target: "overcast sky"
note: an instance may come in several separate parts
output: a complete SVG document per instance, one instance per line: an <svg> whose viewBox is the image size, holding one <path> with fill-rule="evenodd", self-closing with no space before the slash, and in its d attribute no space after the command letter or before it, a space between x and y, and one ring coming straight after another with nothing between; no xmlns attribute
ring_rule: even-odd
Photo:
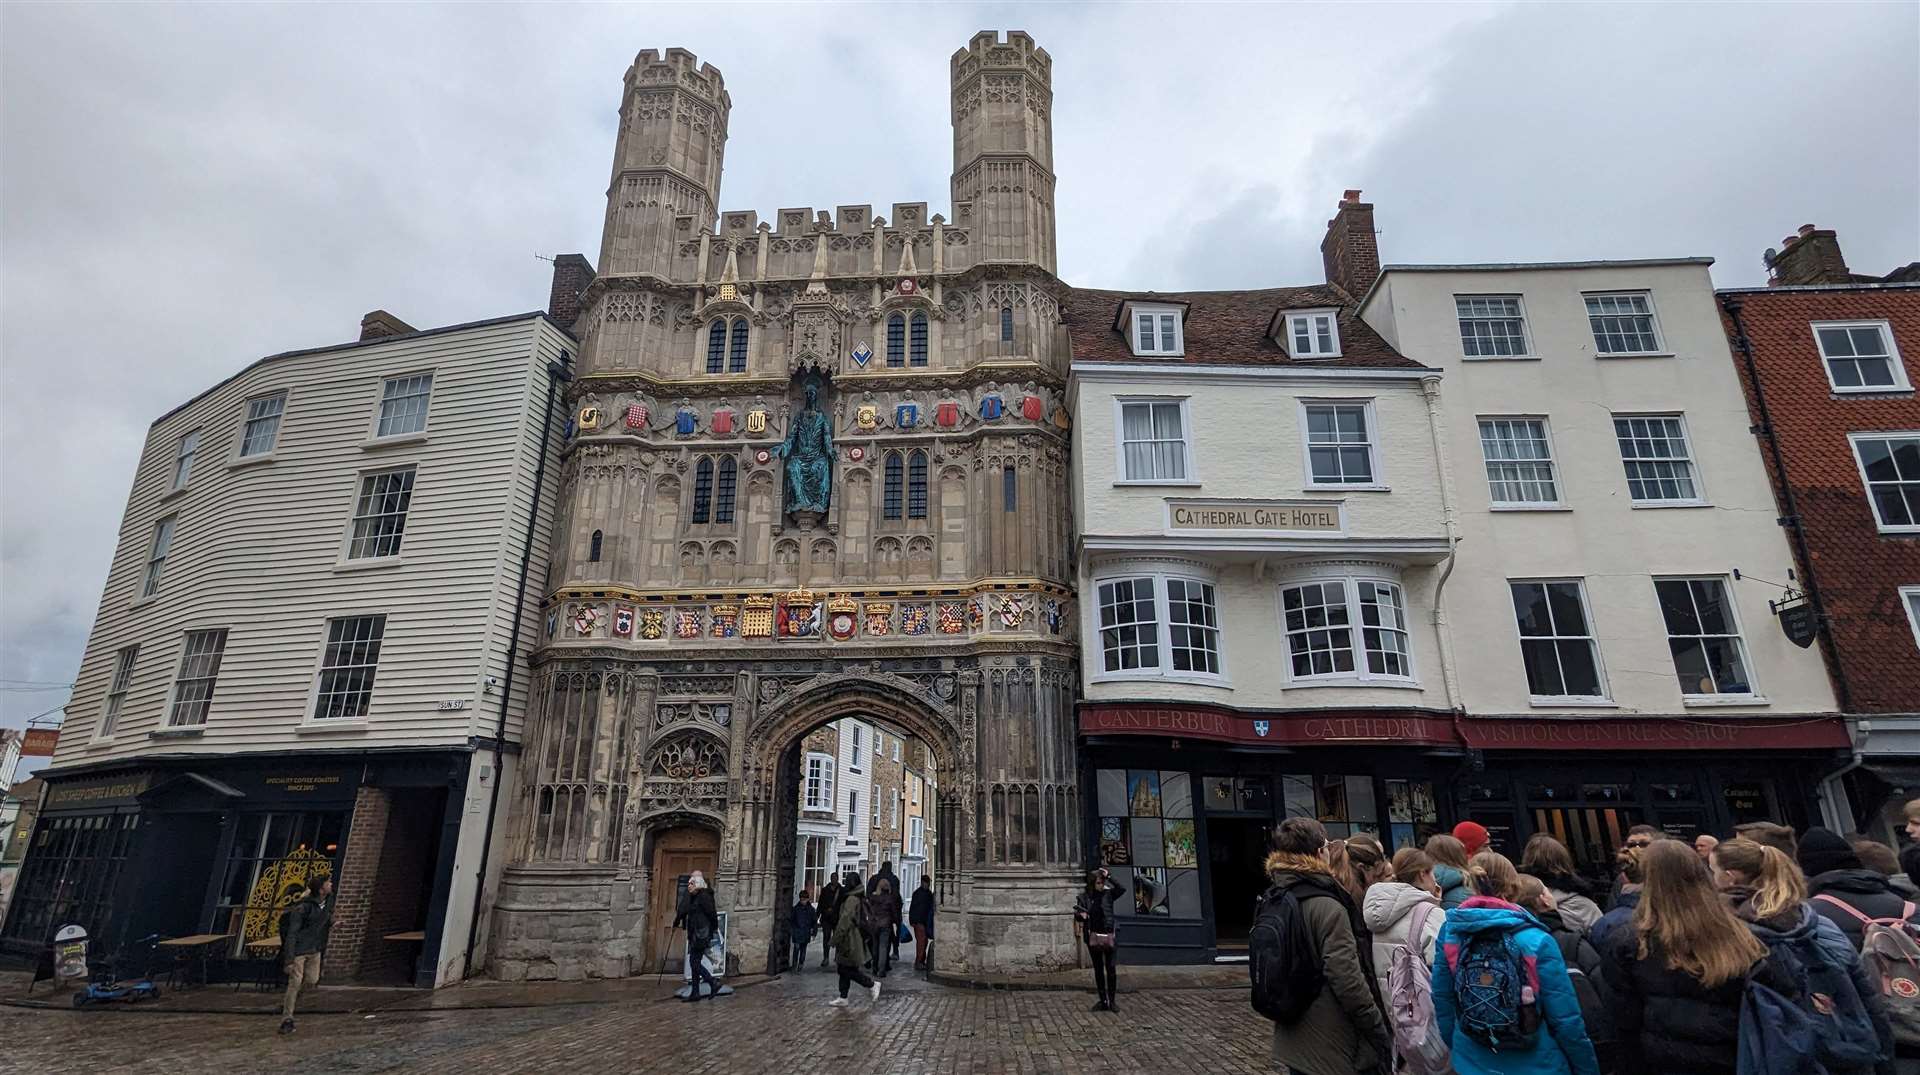
<svg viewBox="0 0 1920 1075"><path fill-rule="evenodd" d="M949 216L948 56L979 28L1025 28L1053 55L1061 276L1072 284L1149 289L1274 286L1319 280L1318 238L1343 188L1360 187L1376 208L1384 261L1427 262L1711 255L1722 286L1763 283L1760 253L1805 222L1838 229L1852 267L1880 273L1920 255L1920 4L1299 5L490 5L193 6L0 4L0 681L0 724L16 724L63 701L61 692L23 693L18 681L70 682L84 649L146 427L158 415L265 353L351 340L363 312L384 307L420 328L542 308L550 269L534 255L597 251L622 73L640 48L686 47L722 70L733 101L721 210L754 209L925 201Z"/></svg>

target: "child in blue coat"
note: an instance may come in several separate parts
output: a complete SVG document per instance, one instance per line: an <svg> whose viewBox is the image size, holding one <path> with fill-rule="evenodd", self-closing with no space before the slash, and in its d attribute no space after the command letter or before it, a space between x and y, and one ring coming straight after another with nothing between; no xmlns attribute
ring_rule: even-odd
<svg viewBox="0 0 1920 1075"><path fill-rule="evenodd" d="M1500 854L1484 850L1471 859L1467 876L1476 894L1448 913L1439 937L1431 983L1436 1023L1452 1050L1452 1066L1459 1075L1599 1075L1599 1064L1558 944L1535 916L1510 900L1518 892L1519 874L1511 862ZM1531 1001L1533 1010L1514 1013L1536 1025L1530 1044L1494 1048L1468 1033L1463 1023L1457 973L1472 940L1489 933L1505 935L1518 964L1523 998Z"/></svg>

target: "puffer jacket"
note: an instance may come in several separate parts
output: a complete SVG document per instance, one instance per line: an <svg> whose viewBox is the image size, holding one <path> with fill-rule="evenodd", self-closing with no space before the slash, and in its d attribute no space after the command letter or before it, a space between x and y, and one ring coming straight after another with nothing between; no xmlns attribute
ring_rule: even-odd
<svg viewBox="0 0 1920 1075"><path fill-rule="evenodd" d="M1452 910L1474 894L1467 884L1464 872L1456 868L1442 864L1436 864L1433 873L1435 881L1441 888L1441 905L1448 910Z"/></svg>
<svg viewBox="0 0 1920 1075"><path fill-rule="evenodd" d="M1802 904L1791 925L1781 928L1779 918L1765 922L1748 921L1749 930L1773 951L1812 941L1828 964L1849 966L1855 990L1862 1000L1880 1043L1880 1054L1885 1060L1884 1064L1846 1068L1828 1067L1832 1075L1862 1075L1876 1071L1893 1072L1894 1044L1891 1027L1880 996L1878 984L1869 980L1860 963L1857 946L1849 941L1833 923L1815 911L1819 902Z"/></svg>
<svg viewBox="0 0 1920 1075"><path fill-rule="evenodd" d="M1393 950L1401 944L1417 945L1417 952L1424 963L1431 967L1437 948L1437 940L1446 915L1437 898L1426 891L1401 882L1389 881L1375 884L1368 889L1362 910L1364 922L1372 934L1372 957L1374 974L1383 998L1389 994L1388 979L1391 971ZM1410 938L1413 910L1422 903L1432 905L1423 925L1422 936L1416 940Z"/></svg>
<svg viewBox="0 0 1920 1075"><path fill-rule="evenodd" d="M1689 974L1669 966L1666 955L1656 939L1649 937L1647 955L1638 955L1640 937L1630 921L1609 935L1600 949L1604 968L1603 981L1619 1042L1619 1070L1634 1075L1735 1075L1738 1049L1740 1011L1745 981L1739 977L1710 988ZM1754 979L1790 996L1798 988L1774 971L1772 961L1764 960L1751 972Z"/></svg>
<svg viewBox="0 0 1920 1075"><path fill-rule="evenodd" d="M1326 986L1297 1021L1273 1026L1272 1058L1291 1069L1309 1072L1363 1072L1391 1064L1391 1043L1387 1023L1376 992L1369 933L1346 891L1333 879L1325 863L1316 857L1275 852L1267 858L1267 875L1274 886L1292 889L1323 965Z"/></svg>
<svg viewBox="0 0 1920 1075"><path fill-rule="evenodd" d="M1834 898L1871 918L1900 918L1906 899L1896 892L1886 876L1867 869L1839 869L1825 872L1809 877L1807 883L1813 909L1840 929L1857 953L1864 939L1864 924L1844 910L1818 898L1823 895Z"/></svg>
<svg viewBox="0 0 1920 1075"><path fill-rule="evenodd" d="M1588 1033L1559 945L1537 918L1519 906L1493 897L1473 896L1449 913L1440 937L1440 956L1435 960L1432 983L1436 1023L1452 1049L1452 1067L1461 1075L1600 1075L1599 1061ZM1476 935L1491 931L1509 932L1518 949L1538 1002L1542 1024L1530 1048L1494 1051L1466 1034L1461 1027L1455 988L1455 972L1468 944Z"/></svg>
<svg viewBox="0 0 1920 1075"><path fill-rule="evenodd" d="M1564 874L1522 870L1538 878L1554 899L1559 914L1567 926L1584 935L1602 918L1603 910L1591 897L1591 889L1581 878Z"/></svg>

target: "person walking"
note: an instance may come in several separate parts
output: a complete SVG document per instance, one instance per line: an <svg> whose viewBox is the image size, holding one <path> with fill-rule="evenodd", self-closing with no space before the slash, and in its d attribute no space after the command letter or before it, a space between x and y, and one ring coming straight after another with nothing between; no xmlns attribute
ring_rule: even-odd
<svg viewBox="0 0 1920 1075"><path fill-rule="evenodd" d="M1276 828L1266 868L1272 887L1263 905L1280 889L1294 898L1313 953L1319 955L1319 966L1287 968L1292 975L1320 974L1324 984L1296 1019L1274 1022L1272 1059L1301 1075L1367 1072L1392 1065L1391 1037L1377 990L1372 957L1372 940L1360 913L1329 869L1326 828L1310 817L1288 817Z"/></svg>
<svg viewBox="0 0 1920 1075"><path fill-rule="evenodd" d="M686 929L686 951L690 969L689 992L684 1002L695 1002L702 998L701 981L706 983L709 998L717 994L718 984L705 964L705 957L717 930L718 920L713 894L701 871L696 870L690 874L685 892L680 901L672 927Z"/></svg>
<svg viewBox="0 0 1920 1075"><path fill-rule="evenodd" d="M915 940L914 970L927 970L927 952L929 940L933 937L934 917L936 902L932 889L930 876L923 874L912 897L908 918Z"/></svg>
<svg viewBox="0 0 1920 1075"><path fill-rule="evenodd" d="M1441 906L1433 876L1433 861L1421 850L1409 847L1396 853L1392 862L1393 877L1370 885L1366 891L1362 909L1363 922L1371 933L1373 969L1382 999L1390 996L1389 980L1394 949L1405 944L1429 967L1433 964L1438 937L1447 913ZM1417 937L1412 930L1416 917L1422 919ZM1423 905L1426 909L1423 914L1415 914Z"/></svg>
<svg viewBox="0 0 1920 1075"><path fill-rule="evenodd" d="M849 984L857 983L869 989L871 1002L877 1002L881 989L880 983L870 976L863 967L866 961L866 934L860 925L866 901L857 876L851 876L844 888L837 910L833 946L838 977L838 997L829 1003L832 1007L847 1007Z"/></svg>
<svg viewBox="0 0 1920 1075"><path fill-rule="evenodd" d="M876 883L870 881L863 905L863 926L869 951L868 970L880 978L887 977L891 964L890 948L897 929L899 898L893 887L893 878L879 877Z"/></svg>
<svg viewBox="0 0 1920 1075"><path fill-rule="evenodd" d="M1505 856L1484 849L1470 860L1468 874L1475 893L1449 914L1442 928L1432 981L1436 1021L1450 1046L1452 1068L1462 1075L1600 1075L1599 1063L1560 946L1536 917L1513 901L1522 893L1518 871Z"/></svg>
<svg viewBox="0 0 1920 1075"><path fill-rule="evenodd" d="M797 901L790 913L791 970L799 971L804 969L806 955L817 920L817 910L811 902L808 890L803 889L798 893Z"/></svg>
<svg viewBox="0 0 1920 1075"><path fill-rule="evenodd" d="M1631 857L1631 870L1643 879L1627 924L1607 938L1596 937L1602 958L1605 994L1619 1040L1621 1071L1642 1075L1734 1075L1739 1051L1740 1013L1748 977L1786 993L1798 991L1766 958L1768 950L1715 889L1706 866L1685 843L1662 840Z"/></svg>
<svg viewBox="0 0 1920 1075"><path fill-rule="evenodd" d="M1472 894L1465 883L1469 857L1461 840L1446 834L1436 834L1428 839L1423 849L1434 862L1434 876L1441 889L1440 897L1443 907L1449 910L1456 907Z"/></svg>
<svg viewBox="0 0 1920 1075"><path fill-rule="evenodd" d="M818 917L822 947L820 969L826 969L829 964L842 889L840 881L837 875L828 881L819 894Z"/></svg>
<svg viewBox="0 0 1920 1075"><path fill-rule="evenodd" d="M1113 879L1107 867L1099 867L1089 872L1085 890L1077 896L1073 914L1077 932L1090 953L1098 999L1092 1011L1117 1011L1117 977L1116 968L1117 924L1114 901L1128 890Z"/></svg>
<svg viewBox="0 0 1920 1075"><path fill-rule="evenodd" d="M1520 873L1537 878L1551 895L1558 914L1567 926L1585 935L1602 916L1602 910L1592 898L1592 891L1587 882L1577 875L1571 854L1566 845L1550 834L1542 832L1531 837L1525 846L1519 867Z"/></svg>
<svg viewBox="0 0 1920 1075"><path fill-rule="evenodd" d="M295 1032L294 1012L302 987L316 987L320 978L322 953L332 924L332 909L328 901L334 889L331 876L323 877L289 885L285 894L298 898L283 914L279 922L280 952L287 983L282 1005L282 1018L278 1032L283 1035Z"/></svg>

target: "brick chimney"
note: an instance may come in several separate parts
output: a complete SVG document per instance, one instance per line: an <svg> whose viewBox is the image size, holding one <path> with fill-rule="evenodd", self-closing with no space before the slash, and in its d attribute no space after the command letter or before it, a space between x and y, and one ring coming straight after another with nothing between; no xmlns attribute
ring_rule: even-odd
<svg viewBox="0 0 1920 1075"><path fill-rule="evenodd" d="M359 339L363 341L413 333L416 329L385 310L374 310L364 316L361 322Z"/></svg>
<svg viewBox="0 0 1920 1075"><path fill-rule="evenodd" d="M1852 283L1853 277L1846 264L1835 231L1819 229L1808 223L1800 227L1795 235L1786 238L1780 251L1772 258L1769 286Z"/></svg>
<svg viewBox="0 0 1920 1075"><path fill-rule="evenodd" d="M555 256L548 313L559 325L572 330L582 311L582 295L597 274L591 264L582 254L572 253Z"/></svg>
<svg viewBox="0 0 1920 1075"><path fill-rule="evenodd" d="M1339 286L1356 300L1364 294L1380 274L1380 262L1373 218L1373 205L1359 200L1361 191L1345 190L1335 215L1328 223L1327 233L1321 245L1327 283Z"/></svg>

